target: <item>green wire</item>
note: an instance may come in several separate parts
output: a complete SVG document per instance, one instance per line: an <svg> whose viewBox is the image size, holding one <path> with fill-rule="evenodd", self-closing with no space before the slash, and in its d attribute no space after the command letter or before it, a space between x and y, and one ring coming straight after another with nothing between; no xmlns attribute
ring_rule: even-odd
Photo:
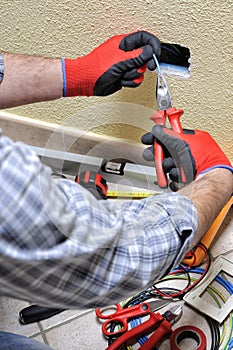
<svg viewBox="0 0 233 350"><path fill-rule="evenodd" d="M213 298L219 307L220 308L221 308L221 304L218 299L214 293L215 293L220 297L224 304L226 302L226 298L214 287L212 286L208 286L208 288L206 289L208 292ZM231 338L233 331L233 316L231 312L229 316L230 326L230 331L225 344L223 346L223 350L227 350L228 343ZM220 345L221 345L225 337L226 333L226 326L227 318L226 320L223 324L220 341ZM183 279L187 280L188 278L185 276L177 276L171 275L173 276L167 276L162 279L162 280L173 279ZM191 281L194 282L198 279L192 278L191 277Z"/></svg>
<svg viewBox="0 0 233 350"><path fill-rule="evenodd" d="M213 286L208 286L206 290L211 296L215 301L220 309L222 305L218 298L219 297L222 301L224 304L226 301L226 299L220 291ZM222 350L227 350L228 344L232 336L233 332L233 314L231 313L230 312L229 318L229 322L230 328L228 336L225 343L224 344ZM221 346L226 336L226 331L227 319L226 319L223 324L221 328L222 328L221 331L220 344ZM172 275L171 276L167 276L163 278L160 282L162 281L174 279L179 279L188 280L187 276L181 276L183 275L178 276ZM193 277L189 279L192 280L190 281L194 282L198 279ZM129 347L128 345L127 350L131 350L133 349L130 345ZM127 301L123 300L122 305L124 305Z"/></svg>

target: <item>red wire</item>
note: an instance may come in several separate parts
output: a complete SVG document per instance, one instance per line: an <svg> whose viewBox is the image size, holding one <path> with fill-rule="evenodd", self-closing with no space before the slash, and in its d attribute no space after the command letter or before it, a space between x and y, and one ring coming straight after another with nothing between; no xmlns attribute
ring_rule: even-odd
<svg viewBox="0 0 233 350"><path fill-rule="evenodd" d="M153 287L159 295L160 295L167 298L174 298L179 296L182 295L187 292L191 289L195 287L204 277L208 271L210 266L210 257L209 252L205 246L201 243L199 243L198 246L199 247L204 251L206 258L206 265L203 273L200 277L200 278L196 280L193 284L185 288L185 289L173 294L167 294L160 291L157 287L153 286ZM170 273L169 273L168 277L170 275L176 275L181 272L185 273L184 272L184 270L180 269L181 270L177 270ZM188 266L187 271L191 268L189 267ZM163 281L162 279L161 282Z"/></svg>

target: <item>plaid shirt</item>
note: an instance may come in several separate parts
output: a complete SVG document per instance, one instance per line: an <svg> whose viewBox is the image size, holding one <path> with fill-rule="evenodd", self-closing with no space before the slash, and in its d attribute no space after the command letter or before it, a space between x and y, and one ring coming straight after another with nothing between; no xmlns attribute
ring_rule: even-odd
<svg viewBox="0 0 233 350"><path fill-rule="evenodd" d="M179 263L193 244L197 227L197 212L194 206L187 198L175 193L169 193L136 201L130 200L125 201L97 200L86 190L72 181L64 179L56 181L51 177L51 169L41 164L38 158L30 148L22 143L14 143L9 139L0 135L0 264L1 268L0 289L1 294L51 307L66 308L93 308L114 303L147 287Z"/></svg>

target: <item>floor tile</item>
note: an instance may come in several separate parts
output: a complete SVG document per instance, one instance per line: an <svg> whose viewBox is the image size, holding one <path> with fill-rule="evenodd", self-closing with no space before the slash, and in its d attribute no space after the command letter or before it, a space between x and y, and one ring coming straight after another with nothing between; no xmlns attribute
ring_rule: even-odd
<svg viewBox="0 0 233 350"><path fill-rule="evenodd" d="M33 337L35 336L30 337L44 344L45 343L43 338L41 334L40 335Z"/></svg>
<svg viewBox="0 0 233 350"><path fill-rule="evenodd" d="M0 327L2 331L10 332L19 334L21 335L30 336L38 334L40 331L38 326L37 323L26 325L21 325L19 322L18 316L21 309L30 305L26 302L21 301L4 297L0 297L0 310L1 308L0 317Z"/></svg>
<svg viewBox="0 0 233 350"><path fill-rule="evenodd" d="M97 320L94 312L90 313L82 316L70 322L45 332L49 345L55 350L59 350L63 349L68 350L86 349L104 350L107 346L107 342L102 336L101 324Z"/></svg>
<svg viewBox="0 0 233 350"><path fill-rule="evenodd" d="M68 310L63 312L48 319L44 320L40 322L41 325L43 330L47 330L62 323L69 321L78 317L83 314L85 314L91 312L90 310L85 310L87 311L81 310Z"/></svg>

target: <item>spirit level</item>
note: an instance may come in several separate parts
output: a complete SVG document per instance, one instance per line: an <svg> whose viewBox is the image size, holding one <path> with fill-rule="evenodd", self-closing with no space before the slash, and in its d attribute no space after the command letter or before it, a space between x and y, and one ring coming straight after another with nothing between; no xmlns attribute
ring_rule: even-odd
<svg viewBox="0 0 233 350"><path fill-rule="evenodd" d="M107 182L116 184L124 182L128 184L129 187L133 187L145 189L147 191L156 191L160 193L170 191L160 189L156 181L157 179L154 164L153 162L150 166L147 165L113 161L111 159L107 160L102 158L62 151L31 146L31 147L40 158L42 163L50 167L56 173L62 173L65 175L76 176L79 172L92 171L97 172L105 178Z"/></svg>

